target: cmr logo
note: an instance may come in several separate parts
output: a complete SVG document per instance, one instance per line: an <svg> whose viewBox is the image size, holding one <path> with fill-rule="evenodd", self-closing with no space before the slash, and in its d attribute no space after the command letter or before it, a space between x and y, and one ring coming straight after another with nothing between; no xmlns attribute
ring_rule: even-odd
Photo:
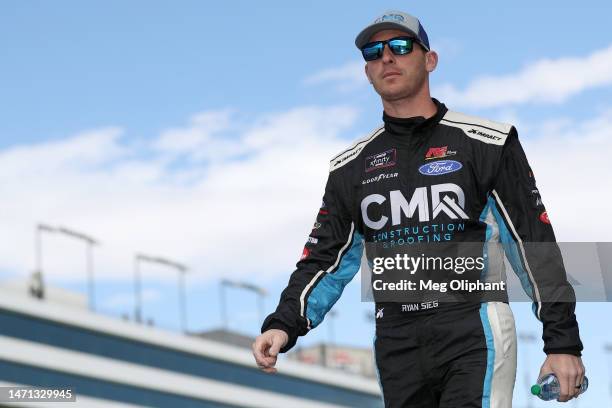
<svg viewBox="0 0 612 408"><path fill-rule="evenodd" d="M405 18L400 14L386 14L381 17L376 19L374 22L375 24L377 23L389 21L392 22L404 22Z"/></svg>
<svg viewBox="0 0 612 408"><path fill-rule="evenodd" d="M402 223L402 215L408 218L413 218L417 213L419 222L427 222L433 220L442 212L452 219L470 219L464 210L465 206L465 196L463 191L458 185L451 183L446 183L425 187L416 188L409 202L400 190L389 191L389 198L391 214L391 224L395 226ZM367 210L372 206L379 206L386 202L387 198L380 194L372 194L365 197L361 203L361 213L365 225L374 230L380 230L388 223L389 217L385 215L376 220L371 219ZM431 211L429 204L428 190L430 190L431 204Z"/></svg>

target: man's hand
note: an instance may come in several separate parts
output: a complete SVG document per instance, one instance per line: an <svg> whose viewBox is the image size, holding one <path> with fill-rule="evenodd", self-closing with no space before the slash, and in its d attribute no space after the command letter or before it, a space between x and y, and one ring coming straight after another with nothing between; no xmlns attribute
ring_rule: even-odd
<svg viewBox="0 0 612 408"><path fill-rule="evenodd" d="M560 384L560 396L558 399L559 402L565 402L577 396L581 385L584 379L585 371L581 358L568 354L549 354L542 366L540 371L539 378L547 374L552 373L556 376Z"/></svg>
<svg viewBox="0 0 612 408"><path fill-rule="evenodd" d="M278 370L274 367L276 363L278 354L281 348L288 342L289 336L285 331L277 329L270 329L258 336L252 346L253 354L259 368L268 373L276 373Z"/></svg>

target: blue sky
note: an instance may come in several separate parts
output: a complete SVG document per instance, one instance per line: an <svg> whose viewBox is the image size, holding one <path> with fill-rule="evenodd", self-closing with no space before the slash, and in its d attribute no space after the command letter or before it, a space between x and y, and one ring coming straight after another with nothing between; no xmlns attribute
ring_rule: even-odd
<svg viewBox="0 0 612 408"><path fill-rule="evenodd" d="M441 57L440 66L433 79L462 86L478 75L510 73L537 59L579 56L609 46L608 1L587 1L580 4L553 1L498 3L483 2L451 3L434 7L425 2L398 3L346 2L249 2L128 2L112 1L95 3L30 1L5 3L0 18L0 46L3 51L3 62L0 68L0 130L2 145L56 138L88 128L119 124L134 134L146 135L182 121L193 112L229 107L250 113L275 111L299 104L335 103L346 99L317 87L303 87L300 81L321 69L338 66L359 57L352 44L355 33L385 7L407 7L422 19L434 45L438 43L457 50ZM363 92L364 123L378 120L377 99L372 93ZM589 108L573 103L571 112L584 113Z"/></svg>
<svg viewBox="0 0 612 408"><path fill-rule="evenodd" d="M612 5L607 1L563 2L471 2L435 4L428 2L216 2L119 2L5 2L0 17L0 192L9 199L0 205L5 233L0 236L0 273L7 277L21 277L33 268L32 232L36 222L64 225L92 234L103 242L96 252L98 302L107 313L117 314L131 310L131 261L134 251L155 253L185 262L194 270L188 280L190 329L207 329L220 325L217 282L224 277L247 280L270 288L266 306L271 310L300 252L320 201L329 157L379 124L382 112L378 98L361 76L362 64L353 42L356 33L383 10L399 7L420 17L441 60L431 78L433 93L452 109L516 123L560 241L612 241L609 221L602 220L612 198L607 167L600 153L612 149L612 31L609 24ZM578 306L586 347L585 362L593 380L588 398L608 398L610 357L603 358L602 342L612 340L612 331L599 320L612 311L609 304ZM82 290L84 273L80 245L57 236L45 238L45 266L49 282ZM145 312L165 327L176 328L174 275L153 266L145 271ZM371 330L363 316L370 305L359 303L359 284L352 283L338 305L336 341L369 346ZM231 327L254 333L258 325L254 298L232 291ZM515 309L520 330L540 330L525 306L520 304ZM303 345L328 339L325 323L303 340ZM543 356L532 345L535 368Z"/></svg>

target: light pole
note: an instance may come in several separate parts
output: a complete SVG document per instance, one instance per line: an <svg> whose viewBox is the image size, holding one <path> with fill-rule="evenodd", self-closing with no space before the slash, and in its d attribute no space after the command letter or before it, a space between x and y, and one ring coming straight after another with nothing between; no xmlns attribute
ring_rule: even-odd
<svg viewBox="0 0 612 408"><path fill-rule="evenodd" d="M64 227L58 227L56 231L65 235L85 242L86 246L86 265L88 285L89 305L90 310L95 311L95 301L94 280L93 257L93 245L99 245L99 242L90 236Z"/></svg>
<svg viewBox="0 0 612 408"><path fill-rule="evenodd" d="M180 263L164 258L155 256L151 256L143 254L136 254L134 260L134 277L135 299L135 320L140 323L142 320L142 293L141 284L140 261L147 262L170 267L178 271L178 295L181 330L185 332L187 328L187 321L186 298L184 276L188 269L187 267Z"/></svg>
<svg viewBox="0 0 612 408"><path fill-rule="evenodd" d="M226 300L225 287L231 287L248 290L256 294L259 312L260 321L263 322L265 312L264 305L264 297L268 295L265 289L250 283L234 281L223 279L220 285L220 293L221 309L223 322L223 326L227 331L228 327L228 322Z"/></svg>
<svg viewBox="0 0 612 408"><path fill-rule="evenodd" d="M36 225L35 234L35 270L33 276L33 281L30 287L30 292L33 296L41 299L44 298L44 286L42 261L42 233L47 232L51 233L56 232L55 228L45 224L40 223Z"/></svg>
<svg viewBox="0 0 612 408"><path fill-rule="evenodd" d="M35 254L36 270L33 278L38 282L39 290L31 289L32 294L37 297L42 298L44 294L43 280L42 253L42 232L54 233L58 233L86 242L86 265L88 284L89 310L95 310L95 298L93 272L93 246L100 244L95 239L85 234L63 227L53 227L45 224L39 223L35 232Z"/></svg>
<svg viewBox="0 0 612 408"><path fill-rule="evenodd" d="M525 390L530 389L531 385L529 365L529 361L528 346L523 349L524 353L524 374ZM535 343L537 339L534 334L530 333L523 332L518 335L519 340L523 341L524 343L531 344ZM526 393L526 399L527 401L526 408L532 408L532 398L530 393Z"/></svg>

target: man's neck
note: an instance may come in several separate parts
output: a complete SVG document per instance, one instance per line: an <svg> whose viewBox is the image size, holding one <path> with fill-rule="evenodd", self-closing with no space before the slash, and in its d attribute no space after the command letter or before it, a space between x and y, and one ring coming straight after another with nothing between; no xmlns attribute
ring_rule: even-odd
<svg viewBox="0 0 612 408"><path fill-rule="evenodd" d="M384 110L387 115L398 118L406 118L422 116L427 119L435 115L437 111L437 107L429 95L430 94L424 94L426 95L391 101L382 100Z"/></svg>

